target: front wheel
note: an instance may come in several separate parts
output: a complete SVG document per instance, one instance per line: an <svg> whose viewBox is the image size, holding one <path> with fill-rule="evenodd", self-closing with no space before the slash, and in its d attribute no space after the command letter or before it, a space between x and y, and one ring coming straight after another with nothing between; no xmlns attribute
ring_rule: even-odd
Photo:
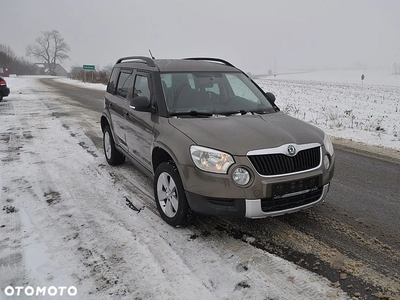
<svg viewBox="0 0 400 300"><path fill-rule="evenodd" d="M162 219L170 225L174 227L186 225L188 220L188 205L182 182L177 169L173 162L163 162L156 169L154 181L154 192L156 203Z"/></svg>
<svg viewBox="0 0 400 300"><path fill-rule="evenodd" d="M103 138L103 146L106 159L109 165L119 165L125 162L125 156L116 149L114 140L109 126L104 127Z"/></svg>

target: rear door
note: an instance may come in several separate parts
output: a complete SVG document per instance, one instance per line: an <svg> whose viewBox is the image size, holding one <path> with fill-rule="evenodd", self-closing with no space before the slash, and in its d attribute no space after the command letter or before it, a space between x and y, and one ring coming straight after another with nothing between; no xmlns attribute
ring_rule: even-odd
<svg viewBox="0 0 400 300"><path fill-rule="evenodd" d="M111 121L113 129L114 137L115 142L126 151L128 148L126 140L126 130L125 113L125 109L127 102L128 89L132 86L133 82L133 70L129 69L117 69L117 80L113 91L110 86L112 78L111 79L107 90L112 90L106 94L106 106L108 105ZM114 70L112 75L114 77Z"/></svg>

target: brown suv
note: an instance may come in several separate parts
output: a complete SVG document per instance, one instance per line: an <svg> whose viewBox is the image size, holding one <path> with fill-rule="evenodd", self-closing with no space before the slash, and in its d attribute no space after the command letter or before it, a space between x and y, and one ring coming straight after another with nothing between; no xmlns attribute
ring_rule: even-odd
<svg viewBox="0 0 400 300"><path fill-rule="evenodd" d="M139 56L120 58L115 65L107 87L105 106L101 119L105 156L110 165L122 164L126 157L154 180L154 196L161 216L169 225L176 226L184 224L190 211L218 216L260 218L294 212L317 204L325 198L334 172L334 151L330 139L322 130L282 113L276 105L274 95L263 91L243 72L224 60L211 58L167 59L155 59Z"/></svg>

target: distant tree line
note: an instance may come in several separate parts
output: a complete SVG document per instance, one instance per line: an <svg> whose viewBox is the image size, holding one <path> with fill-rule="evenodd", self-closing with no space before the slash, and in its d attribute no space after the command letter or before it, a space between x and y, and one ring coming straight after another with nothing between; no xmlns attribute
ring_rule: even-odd
<svg viewBox="0 0 400 300"><path fill-rule="evenodd" d="M0 44L0 67L8 69L10 74L23 75L31 75L35 74L35 69L32 63L21 57L17 57L17 56L13 50L8 46L3 44Z"/></svg>
<svg viewBox="0 0 400 300"><path fill-rule="evenodd" d="M83 67L77 66L72 67L70 74L70 78L87 82L100 83L107 84L113 67L112 65L108 65L99 70L91 71L87 71L82 68Z"/></svg>

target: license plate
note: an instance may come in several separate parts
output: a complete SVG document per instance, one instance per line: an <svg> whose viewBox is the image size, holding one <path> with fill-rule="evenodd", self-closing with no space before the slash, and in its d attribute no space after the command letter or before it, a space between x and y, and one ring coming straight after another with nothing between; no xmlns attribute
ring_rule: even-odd
<svg viewBox="0 0 400 300"><path fill-rule="evenodd" d="M284 198L304 194L318 189L318 177L313 177L305 179L300 180L285 182L272 185L272 195L274 199Z"/></svg>

